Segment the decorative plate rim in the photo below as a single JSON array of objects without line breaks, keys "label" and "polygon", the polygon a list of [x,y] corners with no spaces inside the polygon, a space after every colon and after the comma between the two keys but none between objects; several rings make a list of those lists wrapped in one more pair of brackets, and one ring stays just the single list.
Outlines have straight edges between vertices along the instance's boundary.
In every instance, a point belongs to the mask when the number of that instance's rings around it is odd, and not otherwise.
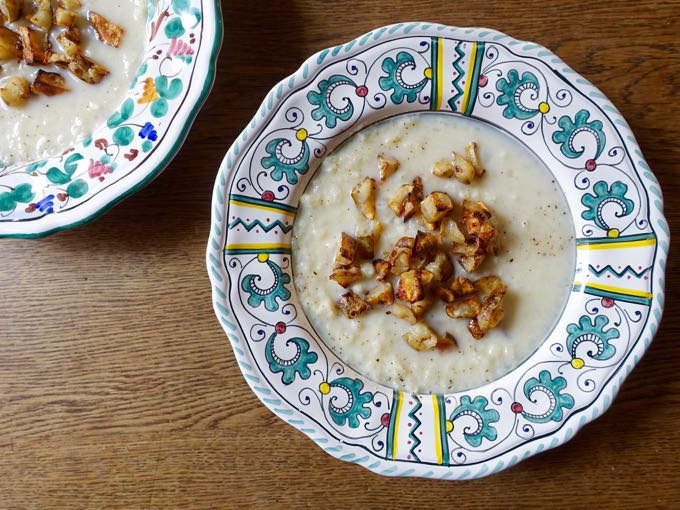
[{"label": "decorative plate rim", "polygon": [[[320,51],[309,57],[295,73],[283,79],[268,93],[255,116],[229,149],[220,167],[214,187],[211,214],[211,228],[206,254],[206,263],[212,290],[213,308],[231,344],[235,357],[248,384],[264,405],[282,419],[308,436],[328,453],[341,460],[357,463],[379,474],[394,476],[416,476],[449,479],[468,479],[490,475],[538,453],[565,443],[582,427],[605,412],[611,404],[625,378],[639,361],[656,333],[663,311],[665,270],[670,234],[663,212],[663,201],[658,181],[645,162],[629,126],[618,110],[597,88],[580,76],[549,50],[537,44],[517,40],[498,31],[482,28],[461,28],[423,22],[408,22],[381,27],[340,45]],[[234,175],[241,150],[262,134],[263,126],[292,93],[311,83],[322,69],[343,58],[356,45],[369,48],[378,44],[386,36],[392,41],[418,34],[424,37],[440,34],[458,39],[523,45],[523,50],[533,53],[536,58],[576,77],[577,89],[607,113],[607,117],[621,129],[627,155],[634,159],[643,188],[655,195],[649,197],[649,218],[658,242],[652,265],[656,281],[651,282],[653,294],[649,315],[635,344],[627,347],[625,358],[589,405],[569,415],[556,430],[523,442],[496,457],[469,465],[453,466],[410,463],[368,455],[359,448],[336,439],[328,430],[271,391],[269,382],[259,377],[250,352],[242,346],[250,341],[242,337],[228,307],[229,280],[222,261],[226,234],[225,226],[228,189]]]},{"label": "decorative plate rim", "polygon": [[[156,164],[144,162],[134,170],[145,174],[143,179],[100,204],[90,213],[73,221],[66,223],[59,223],[60,214],[53,214],[45,216],[37,220],[41,224],[45,224],[45,229],[36,232],[4,231],[0,222],[0,238],[33,239],[39,239],[56,233],[83,225],[100,217],[124,200],[148,185],[164,171],[180,151],[201,109],[209,96],[215,81],[217,63],[223,39],[224,29],[220,0],[206,0],[214,6],[214,36],[211,47],[207,51],[207,67],[203,82],[199,88],[189,87],[184,95],[188,96],[195,90],[200,90],[190,109],[186,113],[182,120],[183,124],[176,136],[169,142],[160,161]],[[153,166],[149,171],[144,169],[146,165]]]}]

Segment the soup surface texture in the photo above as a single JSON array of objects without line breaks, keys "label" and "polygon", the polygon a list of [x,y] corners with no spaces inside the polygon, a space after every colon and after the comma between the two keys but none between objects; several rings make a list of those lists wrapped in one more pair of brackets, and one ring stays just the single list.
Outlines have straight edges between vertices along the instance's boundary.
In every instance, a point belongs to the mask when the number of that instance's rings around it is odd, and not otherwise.
[{"label": "soup surface texture", "polygon": [[[563,307],[571,287],[575,260],[575,249],[573,229],[566,201],[552,175],[535,156],[518,142],[494,128],[477,121],[441,114],[416,114],[389,119],[360,131],[327,157],[303,194],[293,231],[294,282],[305,313],[322,339],[349,366],[375,381],[403,391],[444,393],[476,387],[495,380],[514,368],[533,352],[551,330]],[[378,177],[377,155],[382,153],[400,160],[400,168],[382,184],[378,184],[377,217],[385,227],[375,257],[390,249],[400,237],[416,235],[418,223],[413,219],[405,223],[386,205],[399,186],[421,175],[425,192],[444,191],[459,205],[464,198],[483,201],[491,210],[501,236],[501,252],[487,259],[472,278],[495,273],[509,286],[504,302],[505,318],[481,340],[474,340],[467,330],[467,320],[448,318],[440,301],[424,317],[436,331],[453,333],[459,349],[438,349],[421,352],[414,351],[401,337],[411,328],[407,322],[387,313],[388,308],[376,308],[352,320],[340,313],[335,306],[344,289],[328,278],[341,233],[364,235],[370,231],[370,222],[362,216],[350,197],[353,186],[366,176]],[[454,179],[434,176],[431,171],[435,162],[450,155],[452,150],[464,154],[465,146],[472,140],[477,142],[486,174],[467,187]],[[359,295],[377,284],[373,278],[351,286]],[[455,261],[456,274],[466,274]],[[362,266],[370,273],[370,264]]]}]

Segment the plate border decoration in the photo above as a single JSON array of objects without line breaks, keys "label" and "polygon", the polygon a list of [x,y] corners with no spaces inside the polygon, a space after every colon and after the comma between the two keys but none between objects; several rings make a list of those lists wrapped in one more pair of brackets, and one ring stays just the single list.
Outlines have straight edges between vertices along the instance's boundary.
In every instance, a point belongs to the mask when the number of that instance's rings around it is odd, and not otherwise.
[{"label": "plate border decoration", "polygon": [[[228,336],[241,371],[255,393],[275,414],[304,433],[331,455],[384,475],[463,479],[489,475],[570,439],[581,427],[601,415],[611,404],[622,383],[647,348],[658,328],[664,301],[664,273],[670,236],[658,182],[645,162],[627,123],[607,98],[547,49],[484,28],[458,28],[429,23],[401,23],[381,28],[310,57],[298,71],[272,88],[252,121],[227,151],[214,187],[211,228],[206,257],[215,313]],[[573,291],[556,328],[538,350],[512,372],[485,386],[446,395],[416,395],[393,390],[372,382],[346,366],[319,340],[298,305],[292,283],[289,237],[299,192],[295,185],[311,178],[316,163],[339,142],[366,125],[399,113],[442,109],[469,116],[475,107],[488,109],[490,118],[505,118],[519,134],[545,142],[539,150],[571,172],[573,190],[566,192],[574,220],[579,254]],[[355,104],[346,94],[333,102],[331,92],[341,86],[355,91]],[[617,265],[612,260],[629,256],[644,262],[640,267]],[[540,71],[545,67],[567,85],[556,87]],[[596,115],[580,107],[584,102],[597,108]],[[454,79],[442,87],[443,77]]]},{"label": "plate border decoration", "polygon": [[121,201],[147,185],[164,170],[180,150],[198,113],[205,102],[214,84],[217,60],[223,37],[221,5],[218,0],[148,0],[147,35],[143,58],[124,101],[107,120],[82,141],[58,155],[30,163],[0,168],[0,199],[4,199],[0,213],[0,238],[38,238],[81,225],[99,217]]}]

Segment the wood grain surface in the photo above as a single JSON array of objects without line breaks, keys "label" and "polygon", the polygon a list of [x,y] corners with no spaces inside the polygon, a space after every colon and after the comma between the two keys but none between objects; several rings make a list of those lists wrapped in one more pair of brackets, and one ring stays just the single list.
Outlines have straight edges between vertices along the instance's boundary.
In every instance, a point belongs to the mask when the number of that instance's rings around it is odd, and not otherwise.
[{"label": "wood grain surface", "polygon": [[673,246],[668,266],[666,313],[657,337],[608,412],[564,446],[535,457],[493,477],[467,482],[385,478],[332,458],[261,405],[242,378],[226,338],[212,312],[210,289],[204,262],[213,180],[224,153],[257,109],[268,90],[313,52],[348,40],[381,25],[409,19],[464,26],[485,26],[547,46],[603,91],[625,115],[663,189],[671,231],[680,229],[680,108],[680,3],[657,1],[537,1],[451,2],[355,0],[351,2],[272,1],[223,2],[225,35],[215,87],[180,154],[156,181],[91,224],[38,241],[0,240],[0,509],[313,508],[597,508],[680,508],[680,309],[676,288],[680,283],[680,253]]}]

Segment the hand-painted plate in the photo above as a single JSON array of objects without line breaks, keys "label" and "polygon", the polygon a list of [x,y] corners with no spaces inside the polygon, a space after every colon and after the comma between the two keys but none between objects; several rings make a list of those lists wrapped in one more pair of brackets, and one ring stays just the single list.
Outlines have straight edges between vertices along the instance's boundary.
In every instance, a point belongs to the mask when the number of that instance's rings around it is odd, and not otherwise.
[{"label": "hand-painted plate", "polygon": [[[278,416],[304,433],[331,455],[386,475],[462,479],[486,476],[566,441],[608,408],[625,378],[647,348],[658,327],[663,305],[664,270],[669,240],[658,183],[645,162],[629,128],[615,107],[596,89],[545,48],[486,29],[463,29],[431,24],[411,23],[385,27],[310,57],[296,73],[282,81],[268,95],[254,119],[230,148],[219,172],[214,191],[211,231],[207,254],[215,310],[231,342],[237,360],[254,393]],[[577,259],[573,290],[553,332],[533,355],[509,374],[485,386],[453,394],[418,395],[399,392],[373,382],[346,365],[326,347],[307,321],[294,290],[290,248],[291,233],[300,196],[325,154],[362,127],[397,114],[432,110],[471,117],[497,126],[527,145],[551,170],[567,197],[577,238]]]},{"label": "hand-painted plate", "polygon": [[[129,195],[147,184],[166,167],[179,150],[195,117],[207,96],[213,83],[217,56],[222,38],[222,24],[219,2],[212,0],[159,0],[148,2],[147,41],[141,65],[124,101],[102,126],[75,147],[65,149],[62,154],[44,160],[4,167],[0,164],[0,237],[39,237],[79,225],[95,218]],[[150,87],[154,89],[154,94],[147,94]]]}]

